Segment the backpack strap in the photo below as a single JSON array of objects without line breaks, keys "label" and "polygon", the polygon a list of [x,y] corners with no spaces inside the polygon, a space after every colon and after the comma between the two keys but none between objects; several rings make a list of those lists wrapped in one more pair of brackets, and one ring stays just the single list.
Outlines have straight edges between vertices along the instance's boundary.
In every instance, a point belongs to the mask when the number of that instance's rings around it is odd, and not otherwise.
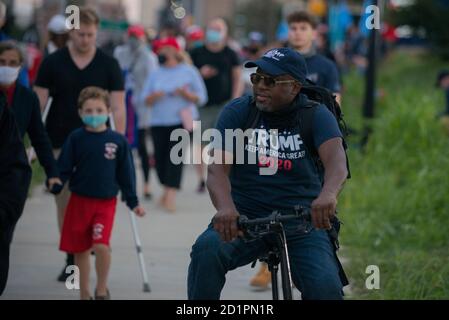
[{"label": "backpack strap", "polygon": [[318,169],[322,171],[322,165],[320,161],[318,152],[315,148],[313,138],[313,126],[315,110],[320,104],[314,101],[309,100],[307,104],[301,107],[299,114],[300,123],[299,124],[300,134],[305,146],[306,151],[310,153]]}]

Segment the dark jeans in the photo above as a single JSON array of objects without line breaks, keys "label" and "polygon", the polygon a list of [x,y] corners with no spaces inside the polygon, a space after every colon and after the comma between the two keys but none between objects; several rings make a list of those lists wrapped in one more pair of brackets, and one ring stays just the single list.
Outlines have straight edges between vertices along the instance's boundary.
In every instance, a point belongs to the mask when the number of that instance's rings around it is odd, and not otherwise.
[{"label": "dark jeans", "polygon": [[[9,269],[9,265],[10,247],[12,240],[15,227],[17,221],[15,221],[11,224],[7,225],[1,225],[0,228],[0,296],[2,295],[6,286],[8,277]],[[4,213],[2,211],[0,214]]]},{"label": "dark jeans", "polygon": [[155,160],[156,162],[156,169],[159,180],[161,184],[167,187],[179,189],[180,187],[183,167],[183,163],[175,164],[171,161],[170,156],[171,149],[180,142],[174,141],[170,141],[170,136],[173,130],[183,128],[180,124],[179,126],[155,127],[150,128],[153,139]]},{"label": "dark jeans", "polygon": [[[188,300],[204,300],[209,299],[218,300],[225,283],[225,276],[227,272],[252,262],[267,250],[267,246],[262,239],[247,243],[240,239],[225,244],[220,238],[218,233],[210,225],[206,231],[199,236],[191,251],[191,261],[188,272]],[[292,278],[295,285],[302,293],[302,299],[307,300],[316,299],[337,300],[342,299],[342,285],[339,275],[339,271],[332,244],[326,231],[315,229],[308,234],[295,234],[291,232],[286,232],[288,249],[290,259]]]},{"label": "dark jeans", "polygon": [[147,133],[147,129],[139,129],[138,132],[138,153],[141,160],[141,166],[143,171],[144,181],[145,183],[149,183],[150,173],[149,157],[146,144]]}]

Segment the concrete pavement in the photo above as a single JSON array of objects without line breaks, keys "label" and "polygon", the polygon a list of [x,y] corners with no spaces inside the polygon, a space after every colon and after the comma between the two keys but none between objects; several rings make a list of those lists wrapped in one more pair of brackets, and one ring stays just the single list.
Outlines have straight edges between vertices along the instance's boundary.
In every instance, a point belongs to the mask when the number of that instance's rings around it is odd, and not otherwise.
[{"label": "concrete pavement", "polygon": [[[153,170],[152,183],[154,199],[143,203],[147,211],[147,216],[141,219],[137,218],[152,293],[143,293],[141,277],[128,212],[123,203],[118,206],[111,244],[112,248],[112,265],[109,278],[112,299],[186,299],[186,279],[190,249],[197,236],[205,229],[215,211],[207,194],[196,194],[197,180],[193,166],[185,166],[183,185],[177,201],[178,210],[175,214],[164,212],[155,205],[157,198],[162,194]],[[58,251],[59,236],[57,228],[55,203],[52,196],[43,192],[43,187],[38,187],[33,192],[26,205],[25,211],[17,226],[11,251],[10,272],[8,284],[2,299],[78,299],[78,292],[66,289],[64,284],[57,282],[56,278],[63,266],[64,254]],[[248,284],[249,280],[256,270],[248,266],[230,272],[222,295],[222,299],[251,299],[260,300],[271,299],[271,291],[254,292]],[[92,259],[91,282],[93,287],[95,282],[93,261]]]}]

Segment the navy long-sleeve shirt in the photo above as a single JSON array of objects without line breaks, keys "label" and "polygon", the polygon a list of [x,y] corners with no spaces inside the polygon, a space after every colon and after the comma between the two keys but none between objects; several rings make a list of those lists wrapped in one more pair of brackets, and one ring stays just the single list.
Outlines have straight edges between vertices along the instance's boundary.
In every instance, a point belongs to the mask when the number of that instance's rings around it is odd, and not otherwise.
[{"label": "navy long-sleeve shirt", "polygon": [[51,143],[43,123],[38,98],[36,94],[31,90],[17,83],[14,93],[11,109],[15,117],[20,134],[22,138],[28,133],[31,143],[35,150],[40,163],[43,167],[48,178],[58,177],[59,173],[57,168],[57,164],[53,156]]},{"label": "navy long-sleeve shirt", "polygon": [[117,196],[119,190],[121,190],[127,205],[130,209],[134,209],[138,204],[138,200],[136,194],[136,181],[133,161],[129,145],[124,136],[109,129],[99,133],[89,132],[83,127],[72,132],[67,139],[64,145],[60,156],[58,162],[60,172],[63,183],[70,179],[69,187],[71,191],[79,195],[89,197],[103,199],[108,199]]},{"label": "navy long-sleeve shirt", "polygon": [[[17,125],[15,118],[11,111],[6,105],[6,98],[2,92],[0,92],[0,232],[1,242],[5,241],[14,228],[17,221],[22,213],[31,179],[31,169],[29,166],[22,140]],[[2,293],[1,282],[0,284],[0,294]]]}]

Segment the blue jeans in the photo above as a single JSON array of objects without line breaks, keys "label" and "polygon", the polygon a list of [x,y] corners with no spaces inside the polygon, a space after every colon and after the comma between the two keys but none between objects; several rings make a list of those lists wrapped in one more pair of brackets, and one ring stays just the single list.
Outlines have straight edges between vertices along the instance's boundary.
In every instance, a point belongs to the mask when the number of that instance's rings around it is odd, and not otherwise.
[{"label": "blue jeans", "polygon": [[[188,273],[188,300],[219,300],[226,280],[225,275],[229,271],[248,264],[254,261],[268,249],[266,243],[261,239],[250,242],[244,242],[241,238],[225,244],[222,240],[211,224],[206,231],[199,236],[192,248],[191,257]],[[302,234],[286,231],[287,243],[293,283],[302,292],[302,299],[314,300],[318,299],[333,300],[339,300],[343,298],[341,281],[339,277],[339,271],[332,244],[326,231],[313,229],[309,234]]]}]

